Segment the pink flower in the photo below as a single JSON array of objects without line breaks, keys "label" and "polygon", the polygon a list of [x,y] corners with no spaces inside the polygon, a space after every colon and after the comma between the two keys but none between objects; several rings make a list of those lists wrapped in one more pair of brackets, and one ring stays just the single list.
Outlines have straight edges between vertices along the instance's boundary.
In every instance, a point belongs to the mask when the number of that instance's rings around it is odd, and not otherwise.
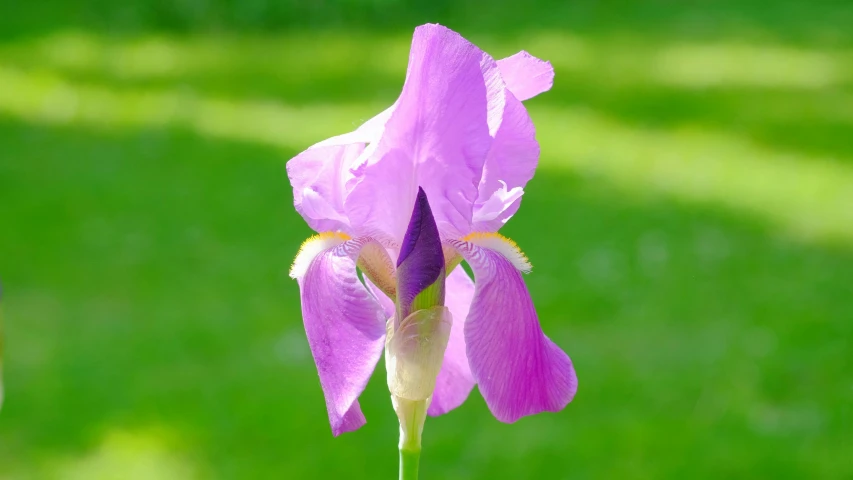
[{"label": "pink flower", "polygon": [[[384,349],[387,320],[395,315],[397,295],[414,274],[403,275],[392,258],[399,256],[413,214],[427,201],[442,249],[446,282],[446,304],[453,318],[449,339],[429,407],[430,415],[440,415],[462,404],[476,383],[495,417],[506,422],[543,411],[558,411],[572,400],[578,385],[570,358],[543,333],[521,274],[531,266],[514,243],[495,232],[518,210],[525,185],[533,176],[539,155],[534,126],[522,102],[551,88],[553,77],[552,65],[524,52],[497,61],[453,31],[439,25],[424,25],[415,30],[404,89],[393,105],[352,132],[321,141],[287,162],[296,210],[319,235],[305,242],[290,273],[300,284],[304,323],[323,389],[334,435],[359,428],[366,422],[357,401]],[[463,259],[472,267],[476,283],[458,265]],[[362,269],[366,282],[360,282],[356,267]]]}]

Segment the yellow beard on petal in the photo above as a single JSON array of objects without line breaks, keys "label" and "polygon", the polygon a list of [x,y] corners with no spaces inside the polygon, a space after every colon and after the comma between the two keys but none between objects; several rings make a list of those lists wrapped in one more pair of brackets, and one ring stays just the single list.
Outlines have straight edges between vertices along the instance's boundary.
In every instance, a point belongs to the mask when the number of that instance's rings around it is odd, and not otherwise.
[{"label": "yellow beard on petal", "polygon": [[320,253],[343,243],[352,238],[344,232],[322,232],[309,238],[303,242],[295,258],[290,270],[289,274],[291,278],[300,278],[304,275],[314,258]]},{"label": "yellow beard on petal", "polygon": [[515,268],[525,273],[529,273],[532,269],[532,265],[527,258],[514,241],[497,233],[481,232],[475,232],[465,236],[460,240],[485,248],[496,251],[502,255],[513,264]]}]

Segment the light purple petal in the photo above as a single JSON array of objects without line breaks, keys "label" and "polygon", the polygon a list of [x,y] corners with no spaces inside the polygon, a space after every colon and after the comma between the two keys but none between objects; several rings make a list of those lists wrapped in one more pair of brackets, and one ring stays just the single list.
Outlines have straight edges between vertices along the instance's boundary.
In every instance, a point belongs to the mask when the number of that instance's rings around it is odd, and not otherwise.
[{"label": "light purple petal", "polygon": [[572,363],[568,356],[542,332],[532,301],[520,274],[511,261],[497,251],[464,242],[452,242],[474,271],[476,288],[471,308],[465,326],[465,338],[471,371],[488,406],[497,419],[510,423],[524,416],[546,411],[559,411],[571,401],[577,389],[577,380]]},{"label": "light purple petal", "polygon": [[312,260],[303,276],[297,278],[300,288],[304,324],[309,343],[318,371],[326,402],[331,427],[334,435],[358,429],[364,424],[365,420],[357,400],[367,383],[383,351],[385,328],[385,313],[380,305],[361,283],[356,272],[356,261],[364,240],[357,239],[348,241],[321,252]]},{"label": "light purple petal", "polygon": [[396,103],[352,132],[327,139],[310,148],[288,163],[288,174],[294,189],[294,204],[301,215],[316,231],[341,230],[356,236],[369,235],[379,239],[387,246],[396,249],[403,235],[418,185],[422,186],[430,198],[439,230],[444,238],[458,238],[473,231],[497,231],[518,208],[523,188],[535,170],[539,152],[532,123],[520,101],[549,89],[553,82],[553,69],[549,63],[522,52],[497,62],[458,34],[440,25],[424,25],[415,30],[404,89]]},{"label": "light purple petal", "polygon": [[357,170],[358,179],[345,203],[348,217],[361,228],[360,232],[399,242],[404,234],[418,186],[422,186],[428,195],[437,224],[443,236],[454,237],[471,229],[472,206],[476,200],[484,162],[492,140],[486,120],[487,104],[483,63],[496,68],[494,61],[475,46],[453,31],[438,25],[425,25],[415,29],[404,88],[376,149],[369,159]]},{"label": "light purple petal", "polygon": [[345,209],[356,229],[357,234],[370,236],[379,240],[385,246],[399,249],[414,202],[418,186],[414,183],[415,167],[408,153],[402,150],[392,150],[384,153],[379,162],[371,164],[371,159],[356,172],[357,179],[345,203]]},{"label": "light purple petal", "polygon": [[352,144],[340,146],[311,147],[287,163],[288,176],[293,187],[294,203],[296,209],[314,231],[341,231],[350,232],[349,221],[344,211],[343,205],[345,194],[342,173],[363,151],[363,144]]},{"label": "light purple petal", "polygon": [[500,74],[498,79],[489,81],[489,124],[494,140],[486,159],[481,180],[478,186],[478,196],[473,215],[473,231],[484,232],[496,232],[518,209],[525,184],[533,177],[538,161],[540,150],[535,137],[535,129],[529,114],[517,95],[523,95],[522,100],[550,88],[553,78],[553,71],[548,63],[531,56],[525,52],[520,53],[497,62]]},{"label": "light purple petal", "polygon": [[469,365],[465,349],[464,327],[474,293],[474,284],[462,267],[458,266],[447,278],[446,285],[446,305],[452,314],[453,322],[449,340],[441,369],[437,378],[436,387],[428,411],[429,415],[436,416],[446,413],[464,403],[475,384]]},{"label": "light purple petal", "polygon": [[366,143],[378,141],[394,108],[392,106],[366,122],[353,132],[330,138],[312,146],[292,159],[287,164],[287,173],[293,188],[295,208],[314,231],[341,231],[353,233],[344,208],[344,202],[348,193],[347,184],[354,180],[353,169],[357,167],[361,159],[369,153],[365,148]]},{"label": "light purple petal", "polygon": [[475,211],[474,222],[474,231],[479,232],[497,232],[510,217],[515,214],[519,207],[524,190],[519,186],[508,191],[504,182],[500,182],[500,186],[492,194],[486,201],[478,205]]},{"label": "light purple petal", "polygon": [[518,210],[524,186],[533,177],[538,161],[540,150],[535,137],[535,128],[524,106],[507,91],[503,118],[486,161],[486,165],[479,187],[479,195],[474,211],[474,231],[485,232],[496,232]]},{"label": "light purple petal", "polygon": [[355,130],[351,132],[335,136],[320,142],[310,148],[323,147],[333,145],[346,145],[354,143],[366,144],[378,140],[384,131],[385,125],[390,118],[397,104],[395,104],[366,121]]},{"label": "light purple petal", "polygon": [[550,62],[541,60],[531,55],[524,50],[514,55],[497,61],[501,75],[507,87],[517,99],[523,101],[549,90],[553,84],[554,72]]}]

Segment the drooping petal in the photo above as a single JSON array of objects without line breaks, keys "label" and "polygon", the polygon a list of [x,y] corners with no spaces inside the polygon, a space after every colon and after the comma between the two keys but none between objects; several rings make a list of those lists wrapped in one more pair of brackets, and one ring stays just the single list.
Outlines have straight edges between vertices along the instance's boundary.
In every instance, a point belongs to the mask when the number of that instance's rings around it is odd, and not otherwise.
[{"label": "drooping petal", "polygon": [[539,59],[524,51],[520,51],[514,55],[497,61],[501,75],[507,87],[517,99],[523,101],[549,90],[553,86],[554,70],[550,63]]},{"label": "drooping petal", "polygon": [[394,108],[392,106],[369,120],[352,132],[327,139],[314,145],[287,162],[287,171],[293,190],[295,208],[314,231],[343,231],[353,233],[349,222],[343,205],[348,192],[346,184],[355,178],[351,170],[357,166],[359,159],[370,153],[365,151],[365,144],[378,140]]},{"label": "drooping petal", "polygon": [[488,406],[497,419],[511,423],[524,416],[546,411],[559,411],[571,401],[577,389],[577,378],[571,361],[567,355],[542,332],[533,304],[519,270],[529,270],[529,263],[513,243],[496,234],[469,235],[465,240],[450,242],[463,256],[474,272],[476,289],[465,327],[465,338],[471,371]]},{"label": "drooping petal", "polygon": [[358,171],[358,179],[344,205],[350,219],[362,228],[359,232],[397,241],[403,237],[418,185],[422,186],[430,199],[437,224],[442,234],[451,237],[470,230],[473,205],[477,198],[484,160],[492,141],[486,119],[487,102],[485,81],[481,63],[495,62],[475,46],[456,33],[439,25],[425,25],[415,29],[405,84],[377,148]]},{"label": "drooping petal", "polygon": [[453,317],[453,322],[442,366],[437,378],[435,390],[428,411],[429,415],[434,416],[446,413],[464,403],[473,388],[475,382],[469,366],[465,348],[464,331],[465,320],[468,315],[470,306],[474,295],[474,284],[464,269],[460,266],[455,268],[447,277],[446,284],[446,298],[445,302]]},{"label": "drooping petal", "polygon": [[356,263],[360,251],[369,239],[348,240],[342,233],[321,234],[306,242],[295,261],[290,275],[299,282],[304,324],[310,348],[317,366],[333,434],[337,435],[360,428],[366,422],[357,400],[367,383],[383,351],[385,328],[385,315],[381,306],[366,289],[357,276]]},{"label": "drooping petal", "polygon": [[[441,241],[426,194],[420,187],[410,221],[401,245],[401,249],[397,262],[397,306],[398,310],[395,325],[412,312],[420,308],[428,308],[438,305],[443,305],[445,297],[444,278],[445,273],[444,268],[445,263]],[[428,294],[429,298],[423,298],[421,302],[416,301],[421,297]]]}]

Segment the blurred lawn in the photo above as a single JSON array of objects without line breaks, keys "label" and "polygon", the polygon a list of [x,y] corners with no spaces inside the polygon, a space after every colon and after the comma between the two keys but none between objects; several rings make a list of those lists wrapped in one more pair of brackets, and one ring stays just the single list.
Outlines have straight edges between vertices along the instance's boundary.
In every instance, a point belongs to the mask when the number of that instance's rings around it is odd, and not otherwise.
[{"label": "blurred lawn", "polygon": [[410,6],[389,0],[352,0],[339,2],[49,1],[13,4],[0,19],[0,272],[4,293],[6,403],[0,413],[0,479],[394,478],[397,430],[380,367],[361,402],[369,422],[364,429],[333,440],[301,323],[297,286],[285,274],[308,229],[294,211],[283,162],[319,139],[351,129],[393,101],[402,83],[412,27],[440,20],[499,57],[523,48],[554,63],[557,74],[554,91],[528,102],[542,142],[542,165],[527,191],[522,209],[503,231],[525,249],[536,269],[527,279],[547,333],[572,356],[580,377],[579,394],[566,410],[505,425],[493,419],[476,391],[462,408],[426,423],[422,476],[426,479],[515,478],[853,478],[853,28],[851,2],[665,1],[494,2],[485,10],[445,0]]}]

